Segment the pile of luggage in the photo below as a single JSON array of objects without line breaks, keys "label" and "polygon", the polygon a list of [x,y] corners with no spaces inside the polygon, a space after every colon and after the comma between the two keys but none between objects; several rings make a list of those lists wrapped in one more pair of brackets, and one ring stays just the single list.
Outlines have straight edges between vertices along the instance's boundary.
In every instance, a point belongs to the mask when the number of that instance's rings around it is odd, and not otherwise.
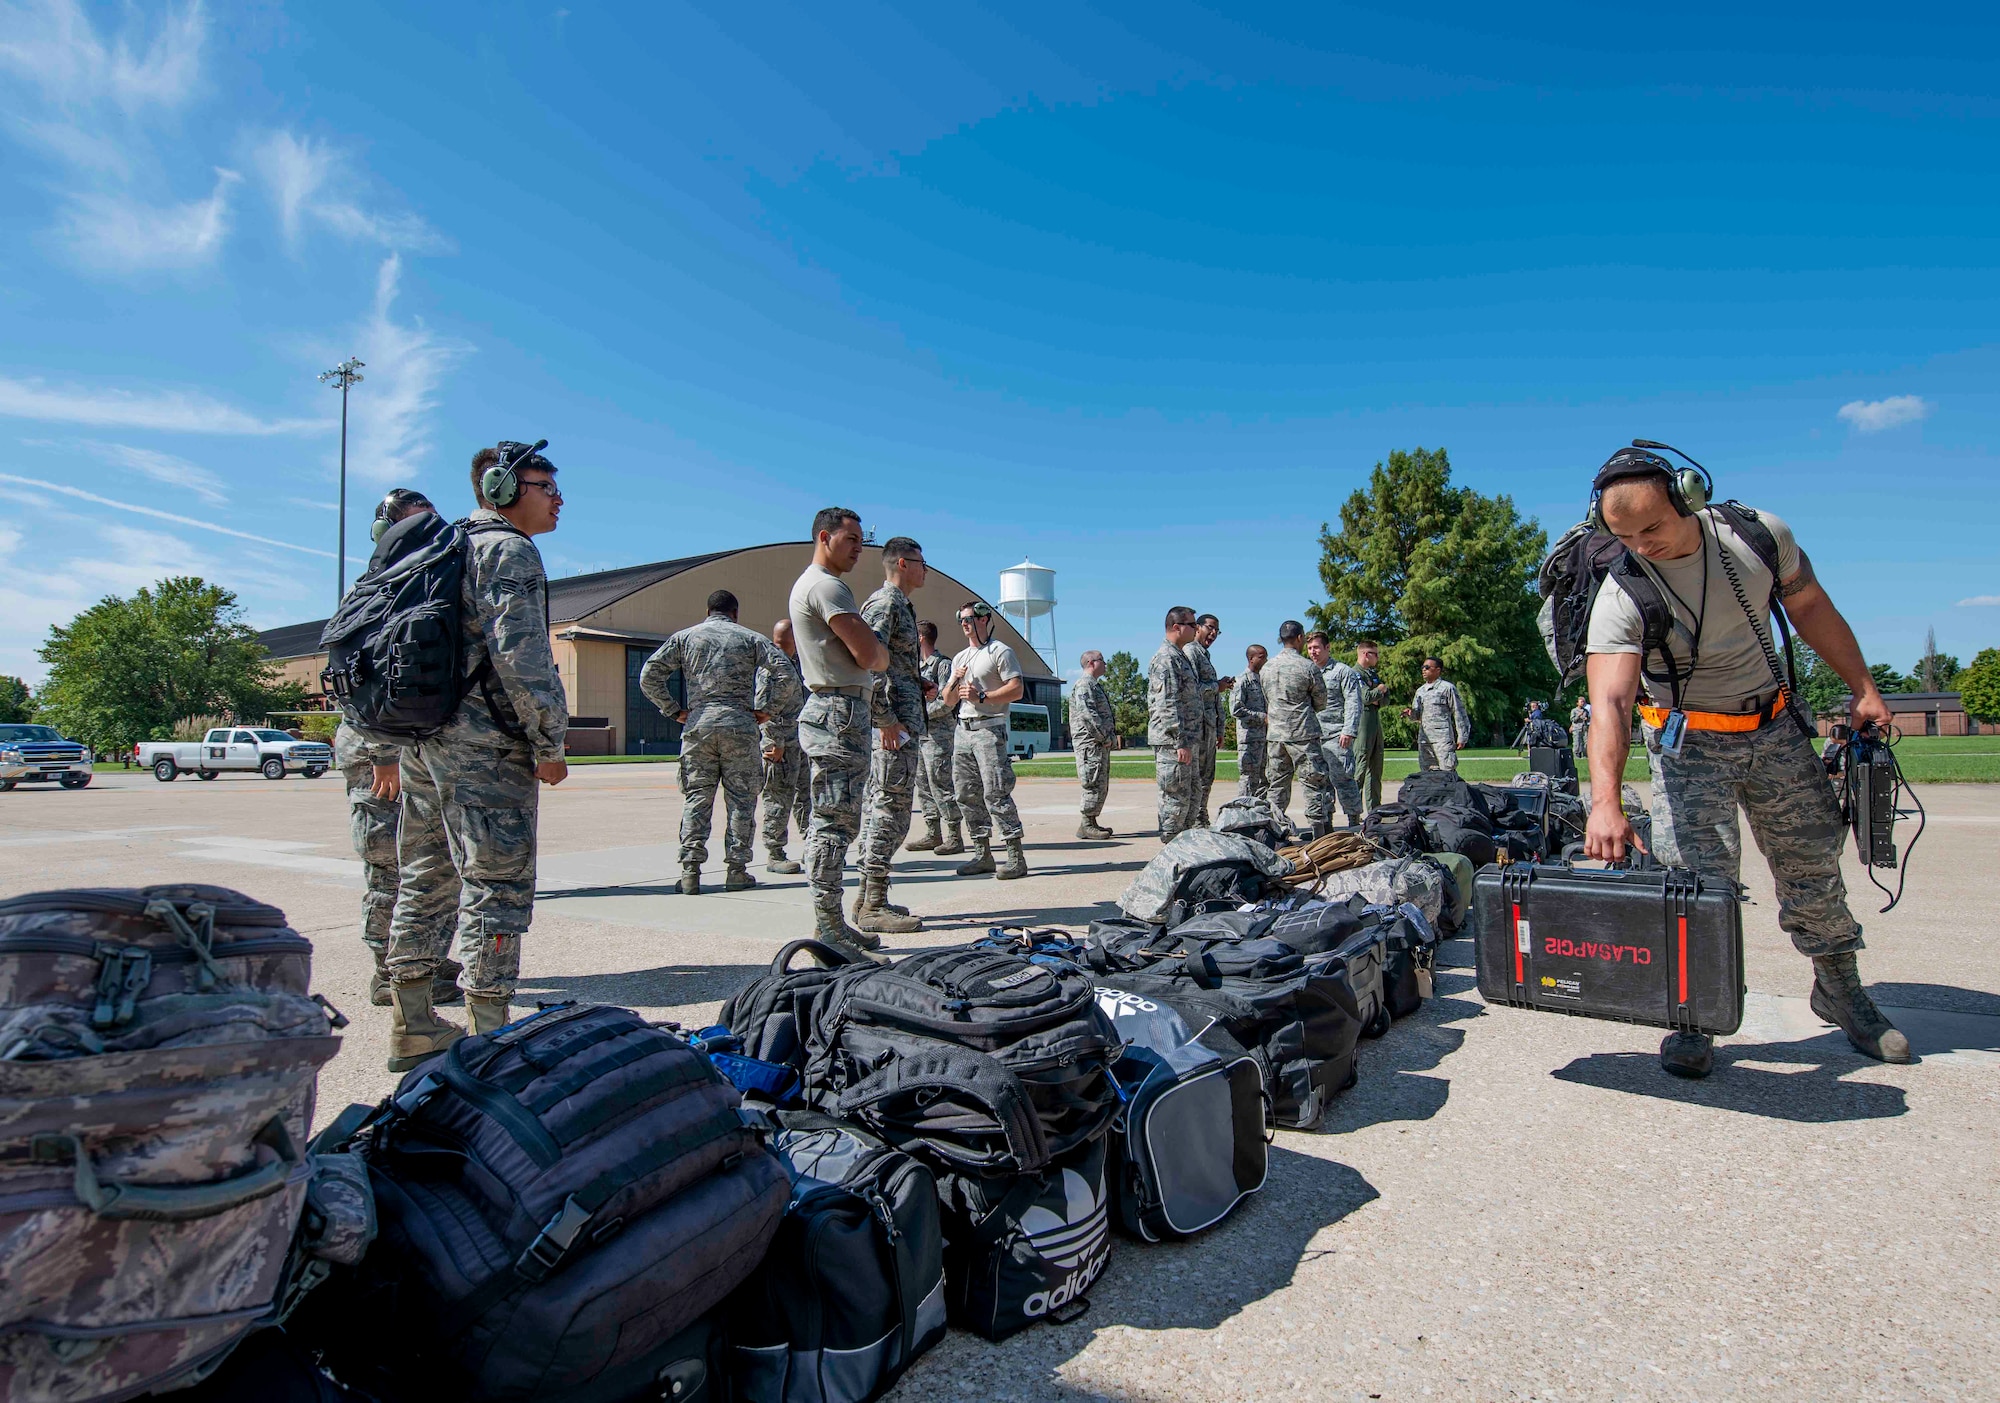
[{"label": "pile of luggage", "polygon": [[1183,863],[1169,896],[1175,920],[1107,919],[1083,937],[998,931],[971,946],[864,965],[814,941],[795,942],[723,1008],[719,1025],[691,1033],[609,1005],[561,1004],[453,1046],[410,1072],[379,1106],[351,1106],[307,1145],[317,1070],[338,1048],[339,1016],[307,993],[311,947],[274,908],[210,886],[51,893],[0,903],[0,1216],[10,1266],[0,1287],[0,1400],[119,1400],[178,1390],[183,1399],[768,1400],[872,1400],[955,1323],[992,1339],[1080,1314],[1119,1234],[1149,1242],[1201,1233],[1264,1184],[1270,1126],[1311,1127],[1354,1077],[1354,1048],[1427,995],[1435,926],[1420,905],[1275,889],[1237,900],[1284,861],[1241,853],[1235,886],[1212,862]]}]

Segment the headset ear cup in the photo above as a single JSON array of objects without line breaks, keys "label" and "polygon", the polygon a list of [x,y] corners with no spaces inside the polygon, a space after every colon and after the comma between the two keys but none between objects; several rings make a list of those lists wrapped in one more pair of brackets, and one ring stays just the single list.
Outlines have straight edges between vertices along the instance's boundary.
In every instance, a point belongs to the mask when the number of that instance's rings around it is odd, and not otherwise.
[{"label": "headset ear cup", "polygon": [[390,524],[387,520],[378,516],[371,524],[370,533],[371,540],[379,542],[386,533]]},{"label": "headset ear cup", "polygon": [[1703,510],[1709,502],[1706,485],[1701,475],[1692,469],[1684,469],[1677,476],[1679,505],[1683,516],[1691,516]]},{"label": "headset ear cup", "polygon": [[482,494],[490,504],[496,507],[510,506],[518,495],[518,483],[514,474],[504,467],[496,466],[484,471],[481,484]]}]

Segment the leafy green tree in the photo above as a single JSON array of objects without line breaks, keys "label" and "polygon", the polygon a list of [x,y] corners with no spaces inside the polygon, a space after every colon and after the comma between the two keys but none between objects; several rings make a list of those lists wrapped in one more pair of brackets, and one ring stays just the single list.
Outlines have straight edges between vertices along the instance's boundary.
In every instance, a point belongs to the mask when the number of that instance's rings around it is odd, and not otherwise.
[{"label": "leafy green tree", "polygon": [[1988,648],[1980,651],[1969,666],[1958,676],[1957,685],[1966,713],[1983,724],[2000,723],[2000,649]]},{"label": "leafy green tree", "polygon": [[1850,693],[1850,689],[1829,664],[1801,639],[1794,639],[1794,659],[1800,694],[1815,716],[1835,716],[1843,713],[1845,699]]},{"label": "leafy green tree", "polygon": [[21,678],[8,675],[0,675],[0,724],[12,724],[25,723],[33,720],[35,711],[34,702],[27,684]]},{"label": "leafy green tree", "polygon": [[1147,679],[1136,656],[1129,651],[1118,650],[1107,659],[1107,671],[1102,683],[1112,704],[1118,733],[1125,737],[1138,737],[1140,745],[1148,727]]},{"label": "leafy green tree", "polygon": [[1870,666],[1870,672],[1876,682],[1878,689],[1885,694],[1913,690],[1905,685],[1906,679],[1888,664],[1878,663]]},{"label": "leafy green tree", "polygon": [[207,713],[252,717],[298,706],[303,690],[298,684],[278,684],[254,629],[244,622],[234,592],[193,577],[171,577],[126,599],[109,595],[64,626],[53,627],[39,654],[49,666],[49,677],[38,699],[39,715],[68,734],[103,751],[164,735],[182,718]]},{"label": "leafy green tree", "polygon": [[1511,499],[1451,485],[1447,451],[1421,449],[1392,451],[1341,508],[1339,531],[1322,524],[1319,572],[1326,599],[1308,606],[1308,616],[1346,657],[1358,639],[1372,636],[1383,645],[1381,673],[1391,692],[1381,714],[1389,744],[1410,744],[1412,729],[1400,716],[1401,705],[1419,684],[1422,657],[1436,654],[1461,692],[1478,733],[1494,744],[1511,740],[1528,699],[1553,697],[1558,680],[1535,623],[1540,602],[1534,578],[1547,548],[1546,534],[1533,519],[1522,519]]},{"label": "leafy green tree", "polygon": [[1902,690],[1906,692],[1940,692],[1950,690],[1960,669],[1958,659],[1952,655],[1939,653],[1934,628],[1927,630],[1925,650],[1909,676],[1904,679]]}]

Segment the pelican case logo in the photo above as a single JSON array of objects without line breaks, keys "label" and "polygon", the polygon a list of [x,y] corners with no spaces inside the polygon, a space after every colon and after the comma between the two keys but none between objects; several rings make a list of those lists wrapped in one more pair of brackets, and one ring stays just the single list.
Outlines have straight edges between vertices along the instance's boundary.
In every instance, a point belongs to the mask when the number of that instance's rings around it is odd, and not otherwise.
[{"label": "pelican case logo", "polygon": [[1653,958],[1653,951],[1646,947],[1552,937],[1543,940],[1543,955],[1598,960],[1615,964],[1651,965]]}]

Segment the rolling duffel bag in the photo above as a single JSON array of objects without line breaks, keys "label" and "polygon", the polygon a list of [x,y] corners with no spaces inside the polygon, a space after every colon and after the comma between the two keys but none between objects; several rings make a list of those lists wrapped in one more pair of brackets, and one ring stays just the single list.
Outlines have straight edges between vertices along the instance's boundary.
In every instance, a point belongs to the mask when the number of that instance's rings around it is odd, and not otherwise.
[{"label": "rolling duffel bag", "polygon": [[[417,1379],[474,1402],[657,1399],[657,1381],[706,1371],[687,1333],[754,1270],[772,1239],[787,1201],[787,1176],[730,1084],[684,1040],[623,1008],[571,1004],[546,1010],[493,1033],[466,1037],[405,1075],[396,1092],[378,1107],[352,1106],[315,1141],[315,1148],[354,1144],[374,1181],[381,1235],[342,1296],[347,1324],[328,1314],[315,1341],[333,1354],[336,1371],[369,1391],[396,1393]],[[390,1360],[376,1347],[385,1322],[394,1322],[399,1344]],[[370,1368],[393,1370],[389,1388],[378,1388]]]},{"label": "rolling duffel bag", "polygon": [[1268,1170],[1269,1101],[1261,1063],[1211,1018],[1197,1035],[1181,1012],[1162,1001],[1100,983],[1097,997],[1126,1045],[1113,1070],[1121,1085],[1123,1105],[1113,1127],[1106,1175],[1119,1228],[1148,1242],[1190,1236],[1216,1224],[1264,1183]]},{"label": "rolling duffel bag", "polygon": [[169,885],[137,889],[51,891],[0,902],[0,1397],[8,1403],[101,1403],[192,1383],[212,1371],[244,1335],[277,1319],[298,1286],[300,1227],[314,1175],[305,1153],[318,1069],[338,1051],[334,1014],[308,995],[312,948],[278,909],[219,886]]},{"label": "rolling duffel bag", "polygon": [[1561,864],[1518,864],[1477,874],[1476,942],[1479,989],[1487,1002],[1717,1035],[1733,1034],[1741,1024],[1744,1002],[1744,958],[1739,889],[1734,883],[1678,869],[1579,869],[1567,857]]},{"label": "rolling duffel bag", "polygon": [[888,1390],[916,1357],[940,1340],[946,1327],[943,1239],[935,1177],[920,1160],[816,1111],[772,1111],[768,1141],[791,1177],[791,1200],[765,1261],[730,1299],[724,1311],[730,1342],[732,1397],[736,1403],[867,1403]]}]

